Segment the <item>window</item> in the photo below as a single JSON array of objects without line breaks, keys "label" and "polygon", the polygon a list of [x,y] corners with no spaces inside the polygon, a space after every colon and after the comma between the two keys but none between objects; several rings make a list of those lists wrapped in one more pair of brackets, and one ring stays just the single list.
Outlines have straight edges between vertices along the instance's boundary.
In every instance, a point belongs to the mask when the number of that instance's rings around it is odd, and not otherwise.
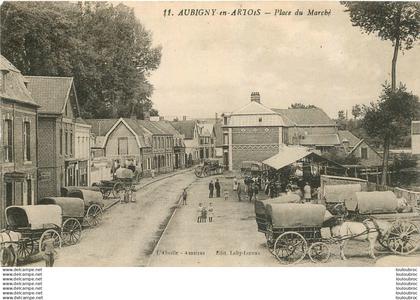
[{"label": "window", "polygon": [[363,159],[367,159],[368,157],[368,149],[366,147],[362,147],[364,148],[361,148],[361,158]]},{"label": "window", "polygon": [[126,137],[121,137],[119,138],[118,139],[118,155],[127,155],[128,153],[128,138]]},{"label": "window", "polygon": [[4,134],[3,132],[4,140],[4,161],[7,162],[12,162],[13,160],[13,124],[12,120],[8,119],[7,118],[4,122]]},{"label": "window", "polygon": [[30,122],[24,122],[23,125],[23,142],[24,160],[26,161],[30,161],[31,159],[31,145],[30,126]]},{"label": "window", "polygon": [[70,132],[70,154],[74,153],[73,152],[73,134],[74,133]]},{"label": "window", "polygon": [[26,183],[27,189],[27,205],[31,205],[32,203],[32,180],[28,179]]},{"label": "window", "polygon": [[60,129],[59,144],[60,155],[64,154],[63,153],[63,129]]},{"label": "window", "polygon": [[68,132],[66,129],[65,134],[65,154],[68,155]]},{"label": "window", "polygon": [[6,207],[13,205],[13,194],[14,186],[12,182],[6,182],[5,185],[5,193],[6,203]]}]

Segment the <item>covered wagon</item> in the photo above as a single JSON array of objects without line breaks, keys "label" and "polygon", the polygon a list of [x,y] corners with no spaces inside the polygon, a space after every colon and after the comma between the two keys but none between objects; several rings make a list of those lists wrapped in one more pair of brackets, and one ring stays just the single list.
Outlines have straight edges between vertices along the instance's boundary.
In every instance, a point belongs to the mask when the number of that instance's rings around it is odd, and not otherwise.
[{"label": "covered wagon", "polygon": [[20,234],[19,240],[17,242],[17,255],[19,260],[25,260],[38,249],[38,251],[42,251],[42,247],[45,240],[51,236],[54,240],[54,247],[61,247],[62,240],[61,237],[62,215],[62,210],[60,206],[56,205],[51,205],[45,206],[39,205],[27,205],[25,206],[10,206],[5,209],[5,214],[7,226],[7,229],[11,230]]},{"label": "covered wagon", "polygon": [[362,186],[359,184],[344,184],[342,185],[325,185],[323,194],[323,198],[325,202],[327,210],[331,212],[334,216],[335,215],[345,214],[345,203],[351,202],[355,201],[356,196],[356,192],[360,192],[362,190]]},{"label": "covered wagon", "polygon": [[311,258],[316,257],[316,261],[324,261],[328,259],[330,255],[329,249],[327,245],[321,241],[321,231],[325,218],[327,212],[325,206],[320,204],[280,203],[272,203],[266,205],[267,221],[267,243],[272,252],[281,263],[296,263],[302,260],[308,253]]}]

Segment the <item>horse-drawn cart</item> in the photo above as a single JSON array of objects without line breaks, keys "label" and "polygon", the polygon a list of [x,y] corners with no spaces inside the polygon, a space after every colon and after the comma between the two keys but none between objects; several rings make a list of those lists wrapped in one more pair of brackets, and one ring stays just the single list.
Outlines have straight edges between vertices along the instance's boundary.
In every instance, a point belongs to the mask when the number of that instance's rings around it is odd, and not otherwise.
[{"label": "horse-drawn cart", "polygon": [[41,252],[45,240],[50,237],[54,239],[54,247],[61,248],[62,242],[62,224],[63,226],[62,210],[60,206],[56,205],[30,205],[26,206],[8,206],[5,210],[7,229],[17,234],[18,237],[16,241],[10,241],[17,244],[17,259],[21,261],[26,260],[29,256],[37,251]]},{"label": "horse-drawn cart", "polygon": [[103,209],[105,205],[103,200],[103,196],[99,190],[87,189],[84,187],[66,187],[62,189],[62,197],[70,197],[79,198],[83,200],[84,204],[84,209],[85,213],[84,220],[86,224],[92,227],[97,225],[101,222],[103,213]]},{"label": "horse-drawn cart", "polygon": [[116,170],[115,175],[113,180],[101,180],[100,183],[94,183],[93,186],[99,188],[99,189],[103,196],[103,198],[109,198],[111,195],[115,198],[122,198],[127,190],[133,190],[136,184],[138,184],[140,179],[139,173],[133,172],[129,169],[124,168],[120,168]]},{"label": "horse-drawn cart", "polygon": [[224,169],[223,165],[221,165],[218,159],[206,159],[203,163],[203,164],[196,167],[194,171],[194,172],[196,176],[201,178],[213,175],[222,174],[223,174],[223,169]]},{"label": "horse-drawn cart", "polygon": [[318,204],[280,203],[270,203],[266,205],[267,222],[266,233],[267,244],[270,250],[281,263],[287,264],[296,263],[302,260],[308,254],[311,259],[315,261],[327,261],[330,255],[330,251],[327,244],[322,242],[321,229],[325,220],[326,212],[325,206]]}]

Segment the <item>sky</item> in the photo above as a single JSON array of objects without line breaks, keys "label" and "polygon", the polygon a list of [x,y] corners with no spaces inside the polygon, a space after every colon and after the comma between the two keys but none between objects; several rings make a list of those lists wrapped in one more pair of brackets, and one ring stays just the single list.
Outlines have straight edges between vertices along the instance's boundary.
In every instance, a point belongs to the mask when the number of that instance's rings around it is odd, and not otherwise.
[{"label": "sky", "polygon": [[[153,37],[153,45],[162,45],[162,60],[159,68],[151,74],[150,80],[154,87],[152,99],[155,108],[164,116],[213,117],[218,113],[235,111],[249,102],[251,92],[258,91],[265,106],[275,108],[287,108],[292,103],[299,102],[319,106],[331,117],[337,117],[337,110],[347,110],[351,118],[351,107],[356,104],[367,104],[378,99],[383,82],[390,81],[391,63],[393,48],[390,41],[382,41],[375,35],[368,35],[362,32],[359,27],[353,27],[343,6],[336,2],[177,2],[133,2],[123,2],[134,9],[136,16]],[[412,49],[398,54],[397,81],[403,81],[414,94],[420,95],[420,44]],[[261,9],[260,16],[178,16],[181,9],[221,9],[231,12],[235,9]],[[331,10],[331,16],[307,16],[308,9]],[[292,12],[290,16],[274,16],[275,9]],[[163,17],[164,9],[171,9],[173,16]],[[304,12],[302,16],[293,15],[298,8]]]}]

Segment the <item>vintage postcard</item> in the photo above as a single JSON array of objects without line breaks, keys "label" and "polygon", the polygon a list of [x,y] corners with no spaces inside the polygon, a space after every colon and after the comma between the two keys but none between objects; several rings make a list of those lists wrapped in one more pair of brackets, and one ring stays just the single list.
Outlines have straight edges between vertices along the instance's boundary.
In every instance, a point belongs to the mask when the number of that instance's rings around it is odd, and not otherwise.
[{"label": "vintage postcard", "polygon": [[420,262],[420,179],[420,85],[419,60],[420,7],[418,2],[92,2],[5,2],[1,4],[0,125],[1,262],[4,267],[274,267],[282,266],[331,267],[419,266]]}]

